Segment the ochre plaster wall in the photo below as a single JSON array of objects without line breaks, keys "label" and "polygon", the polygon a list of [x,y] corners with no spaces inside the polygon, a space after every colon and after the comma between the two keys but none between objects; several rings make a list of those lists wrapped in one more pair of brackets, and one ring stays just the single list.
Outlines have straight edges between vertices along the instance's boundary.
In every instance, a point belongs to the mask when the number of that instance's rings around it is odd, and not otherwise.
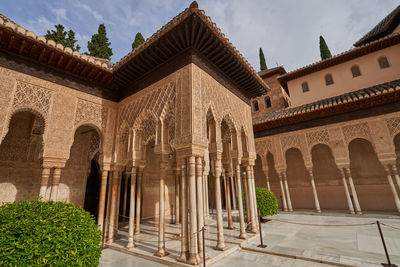
[{"label": "ochre plaster wall", "polygon": [[[379,84],[400,78],[400,49],[400,44],[386,48],[345,62],[298,78],[287,82],[291,99],[292,106],[298,106],[319,100]],[[378,62],[379,56],[386,56],[390,64],[389,68],[381,69]],[[362,75],[354,78],[352,78],[351,66],[358,65]],[[325,84],[325,74],[331,74],[335,83],[329,85]],[[307,82],[310,91],[303,93],[302,89],[302,82]]]}]

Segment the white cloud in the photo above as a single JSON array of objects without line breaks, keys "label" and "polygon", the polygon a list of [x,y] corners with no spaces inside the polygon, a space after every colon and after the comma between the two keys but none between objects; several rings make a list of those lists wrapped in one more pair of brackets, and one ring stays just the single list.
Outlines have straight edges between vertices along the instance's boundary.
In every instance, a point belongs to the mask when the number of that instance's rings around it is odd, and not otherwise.
[{"label": "white cloud", "polygon": [[50,7],[51,12],[56,16],[56,21],[60,23],[63,21],[70,21],[68,17],[67,16],[67,12],[65,8],[52,8]]}]

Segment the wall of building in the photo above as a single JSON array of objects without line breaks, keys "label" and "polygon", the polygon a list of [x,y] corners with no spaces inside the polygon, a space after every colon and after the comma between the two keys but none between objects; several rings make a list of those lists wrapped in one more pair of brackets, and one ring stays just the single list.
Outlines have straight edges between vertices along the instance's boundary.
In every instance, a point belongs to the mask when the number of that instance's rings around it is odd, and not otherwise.
[{"label": "wall of building", "polygon": [[[400,49],[400,44],[395,45],[345,62],[301,77],[287,82],[291,99],[292,106],[298,106],[322,99],[328,98],[334,96],[386,82],[400,78]],[[381,69],[378,62],[378,58],[382,56],[386,56],[390,64],[390,68]],[[362,75],[354,78],[352,77],[351,66],[358,65]],[[325,74],[331,74],[333,78],[334,83],[330,85],[325,84]],[[302,82],[308,82],[309,92],[303,92],[302,87]]]},{"label": "wall of building", "polygon": [[[291,104],[290,98],[284,90],[277,78],[280,74],[276,74],[265,78],[262,78],[271,89],[267,94],[253,99],[251,101],[253,104],[253,101],[258,101],[259,110],[257,111],[254,110],[254,107],[252,107],[252,116],[256,116],[277,110],[281,109],[286,108],[285,99],[289,107]],[[271,100],[271,107],[266,107],[265,98],[267,96],[269,96]]]},{"label": "wall of building", "polygon": [[[315,209],[315,202],[312,190],[310,173],[311,169],[315,182],[319,201],[321,209],[348,210],[341,170],[348,167],[354,182],[360,205],[362,210],[381,211],[396,211],[395,199],[388,182],[388,174],[385,170],[384,166],[395,166],[400,167],[396,162],[398,153],[400,128],[400,111],[387,114],[360,119],[291,131],[256,139],[256,151],[260,158],[256,163],[263,166],[255,168],[255,175],[258,185],[265,186],[264,181],[269,177],[271,188],[279,200],[282,196],[279,180],[279,175],[285,174],[287,178],[293,209]],[[397,170],[392,170],[390,174],[395,185],[397,194],[400,194],[400,187],[396,183],[394,175]]]}]

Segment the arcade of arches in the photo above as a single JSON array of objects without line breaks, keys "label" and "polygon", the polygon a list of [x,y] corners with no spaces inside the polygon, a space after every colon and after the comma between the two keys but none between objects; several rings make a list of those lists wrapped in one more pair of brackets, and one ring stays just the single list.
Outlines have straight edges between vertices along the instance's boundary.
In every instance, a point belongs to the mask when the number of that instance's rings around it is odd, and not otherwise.
[{"label": "arcade of arches", "polygon": [[400,202],[399,197],[400,191],[399,162],[400,141],[399,114],[393,113],[366,119],[335,124],[264,137],[256,139],[256,146],[257,156],[255,169],[256,185],[270,188],[278,198],[280,208],[285,211],[302,210],[314,210],[318,212],[322,210],[340,210],[360,214],[364,211],[400,212]]}]

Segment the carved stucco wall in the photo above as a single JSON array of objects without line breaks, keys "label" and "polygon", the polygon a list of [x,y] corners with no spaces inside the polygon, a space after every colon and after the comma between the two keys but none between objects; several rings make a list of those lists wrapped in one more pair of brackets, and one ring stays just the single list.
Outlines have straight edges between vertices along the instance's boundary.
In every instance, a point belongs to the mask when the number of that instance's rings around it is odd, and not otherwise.
[{"label": "carved stucco wall", "polygon": [[241,129],[245,130],[248,140],[248,149],[255,161],[255,148],[251,112],[251,107],[217,81],[211,76],[196,65],[192,64],[192,73],[193,95],[192,99],[193,111],[192,117],[193,125],[193,136],[195,143],[205,145],[207,145],[206,120],[207,111],[211,108],[217,121],[220,123],[224,117],[229,116],[233,121],[237,132],[240,133]]},{"label": "carved stucco wall", "polygon": [[40,115],[44,118],[45,124],[45,131],[43,137],[43,156],[63,159],[68,160],[70,148],[72,144],[75,131],[78,127],[85,124],[89,124],[95,127],[102,135],[103,153],[106,161],[111,161],[114,133],[114,124],[116,113],[116,103],[109,101],[57,84],[5,68],[0,67],[0,136],[2,141],[8,130],[9,121],[14,113],[20,110],[28,110]]},{"label": "carved stucco wall", "polygon": [[[286,169],[285,150],[292,148],[298,148],[301,152],[306,165],[312,166],[312,150],[315,145],[320,144],[327,145],[331,151],[334,162],[329,166],[322,168],[318,165],[318,170],[313,171],[322,208],[341,209],[347,209],[341,178],[336,168],[350,164],[348,146],[351,141],[357,138],[368,140],[376,154],[382,164],[388,162],[393,163],[396,158],[393,140],[396,135],[400,133],[400,112],[349,121],[305,129],[256,139],[256,152],[262,159],[269,150],[274,155],[275,169]],[[359,177],[354,173],[354,181],[359,197],[364,209],[381,210],[395,210],[393,198],[384,174],[378,177],[366,178]],[[313,209],[312,195],[307,187],[292,187],[293,183],[288,180],[293,202],[300,199],[310,199],[309,203],[299,203]],[[279,182],[275,181],[270,183],[272,191],[279,197],[281,193]],[[257,169],[256,179],[265,179],[264,173]],[[372,203],[371,197],[379,200],[379,207]],[[331,177],[322,181],[323,177]],[[269,148],[271,141],[273,149]],[[325,157],[330,156],[325,153]]]}]

